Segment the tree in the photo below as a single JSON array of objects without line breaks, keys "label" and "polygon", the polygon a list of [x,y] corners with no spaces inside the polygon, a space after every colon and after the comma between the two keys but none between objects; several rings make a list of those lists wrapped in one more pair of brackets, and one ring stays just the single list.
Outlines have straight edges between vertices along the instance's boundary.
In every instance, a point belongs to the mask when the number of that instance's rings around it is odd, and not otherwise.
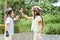
[{"label": "tree", "polygon": [[4,23],[6,18],[5,12],[7,7],[7,0],[4,0]]}]

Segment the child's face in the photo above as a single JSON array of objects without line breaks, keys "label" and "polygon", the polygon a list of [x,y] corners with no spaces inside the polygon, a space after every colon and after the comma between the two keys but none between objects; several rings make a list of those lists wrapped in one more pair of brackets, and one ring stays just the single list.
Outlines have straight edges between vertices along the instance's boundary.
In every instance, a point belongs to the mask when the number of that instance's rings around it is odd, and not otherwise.
[{"label": "child's face", "polygon": [[36,11],[35,13],[32,9],[32,14],[33,16],[36,15]]},{"label": "child's face", "polygon": [[11,15],[11,17],[14,17],[14,12],[12,10]]},{"label": "child's face", "polygon": [[34,11],[32,9],[32,16],[34,16]]}]

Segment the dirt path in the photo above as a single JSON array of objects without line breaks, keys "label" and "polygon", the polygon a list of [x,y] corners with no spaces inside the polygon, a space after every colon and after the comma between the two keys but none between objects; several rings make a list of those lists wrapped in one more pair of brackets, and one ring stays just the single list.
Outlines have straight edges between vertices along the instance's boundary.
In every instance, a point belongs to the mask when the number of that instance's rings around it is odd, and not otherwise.
[{"label": "dirt path", "polygon": [[[18,33],[20,34],[16,34],[13,36],[13,40],[33,40],[33,33]],[[60,40],[60,35],[42,35],[42,40]],[[2,34],[0,34],[0,40],[4,40],[4,35]]]}]

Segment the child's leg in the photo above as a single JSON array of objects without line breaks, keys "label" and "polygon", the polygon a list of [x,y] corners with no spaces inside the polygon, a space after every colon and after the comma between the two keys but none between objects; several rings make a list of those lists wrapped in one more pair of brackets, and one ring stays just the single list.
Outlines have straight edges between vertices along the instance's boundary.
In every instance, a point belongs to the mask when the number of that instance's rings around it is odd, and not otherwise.
[{"label": "child's leg", "polygon": [[9,39],[12,40],[12,36],[9,36]]},{"label": "child's leg", "polygon": [[5,40],[12,40],[12,36],[6,37],[5,35]]},{"label": "child's leg", "polygon": [[38,40],[42,40],[42,36],[38,33]]},{"label": "child's leg", "polygon": [[32,40],[38,40],[38,33],[36,32],[34,32],[34,39]]},{"label": "child's leg", "polygon": [[8,37],[5,37],[5,40],[8,40]]}]

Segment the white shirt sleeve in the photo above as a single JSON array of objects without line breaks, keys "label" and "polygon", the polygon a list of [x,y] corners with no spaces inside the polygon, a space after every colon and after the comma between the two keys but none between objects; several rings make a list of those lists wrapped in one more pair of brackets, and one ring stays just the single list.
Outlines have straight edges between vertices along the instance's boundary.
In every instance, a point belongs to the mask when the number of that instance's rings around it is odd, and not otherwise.
[{"label": "white shirt sleeve", "polygon": [[10,23],[10,19],[8,18],[7,18],[5,23]]},{"label": "white shirt sleeve", "polygon": [[12,20],[15,21],[17,19],[15,18]]},{"label": "white shirt sleeve", "polygon": [[36,21],[38,22],[42,20],[40,16],[38,16]]}]

